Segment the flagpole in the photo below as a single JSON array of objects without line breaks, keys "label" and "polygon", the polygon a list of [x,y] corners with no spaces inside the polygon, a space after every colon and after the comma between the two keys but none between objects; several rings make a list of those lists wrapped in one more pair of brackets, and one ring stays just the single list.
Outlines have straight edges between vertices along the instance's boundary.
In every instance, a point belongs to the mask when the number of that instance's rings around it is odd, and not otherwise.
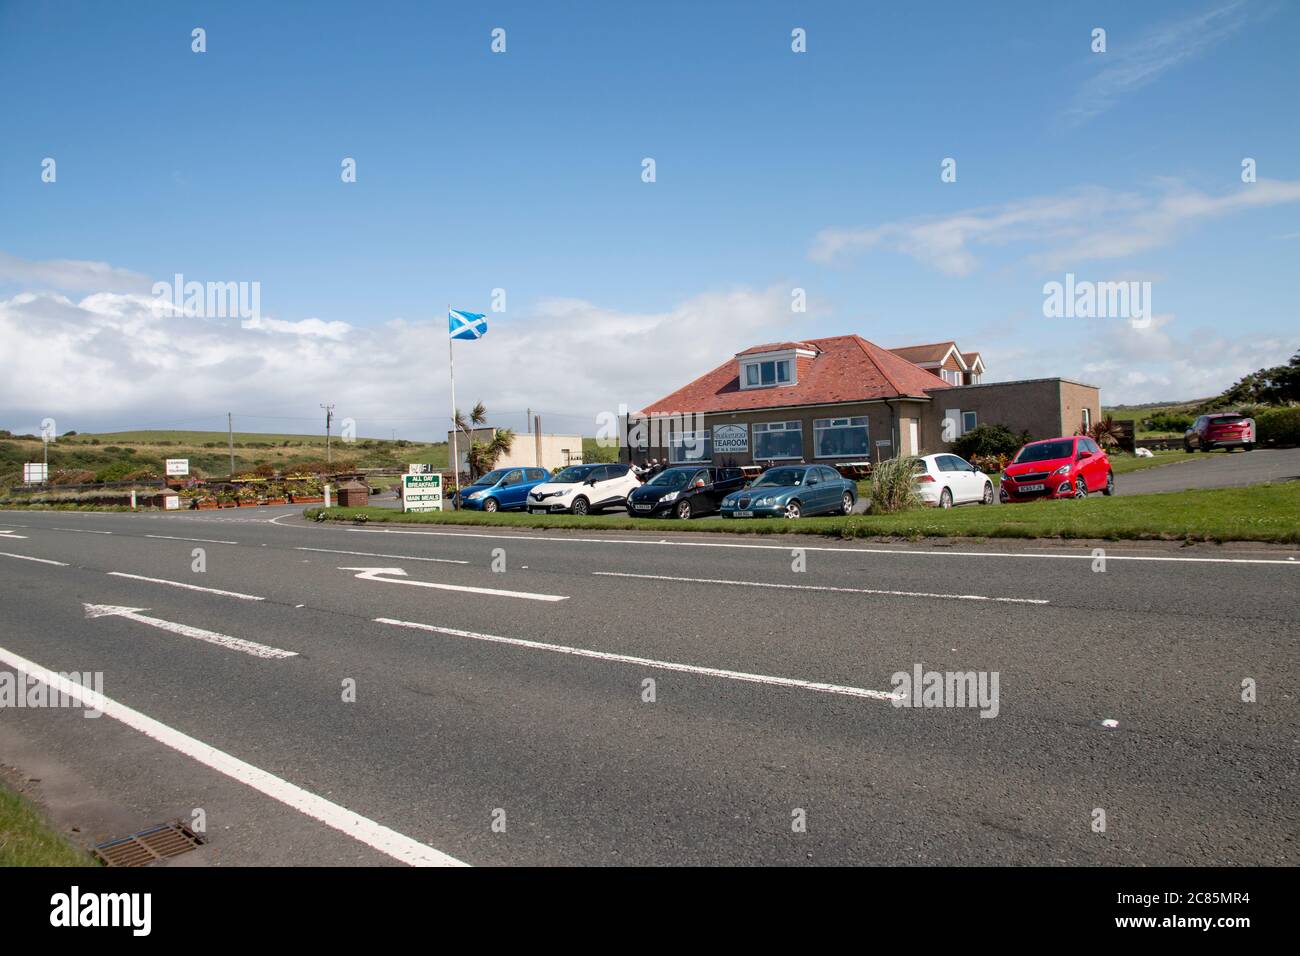
[{"label": "flagpole", "polygon": [[[459,488],[459,473],[456,410],[454,383],[454,339],[449,330],[448,334],[449,346],[449,363],[451,402],[451,419],[452,423],[451,436],[451,467],[458,496]],[[448,303],[447,310],[448,321],[450,324],[450,306]]]}]

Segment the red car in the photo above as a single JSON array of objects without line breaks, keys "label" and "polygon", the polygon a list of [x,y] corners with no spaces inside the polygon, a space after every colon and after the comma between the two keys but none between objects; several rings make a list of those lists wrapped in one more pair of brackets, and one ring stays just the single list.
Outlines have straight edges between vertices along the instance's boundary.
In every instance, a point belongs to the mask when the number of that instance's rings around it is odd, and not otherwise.
[{"label": "red car", "polygon": [[1085,498],[1089,492],[1099,491],[1108,496],[1115,492],[1114,476],[1108,457],[1091,437],[1071,436],[1032,442],[1023,446],[1005,470],[1001,481],[1000,499],[1003,504],[1049,498]]},{"label": "red car", "polygon": [[1226,449],[1241,447],[1246,451],[1252,450],[1256,440],[1255,423],[1251,418],[1235,413],[1216,413],[1200,416],[1184,434],[1184,451],[1191,452],[1198,450],[1208,452],[1219,446]]}]

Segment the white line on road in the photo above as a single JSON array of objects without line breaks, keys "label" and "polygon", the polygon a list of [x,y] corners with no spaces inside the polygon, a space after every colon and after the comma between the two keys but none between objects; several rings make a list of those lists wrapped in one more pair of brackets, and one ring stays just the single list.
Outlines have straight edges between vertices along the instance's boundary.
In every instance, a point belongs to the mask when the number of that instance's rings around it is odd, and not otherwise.
[{"label": "white line on road", "polygon": [[354,575],[357,579],[377,581],[381,583],[401,584],[443,590],[552,602],[567,600],[568,596],[517,591],[411,580],[404,578],[406,572],[400,568],[382,568],[344,567],[338,569],[362,572]]},{"label": "white line on road", "polygon": [[231,597],[244,600],[255,601],[266,600],[262,597],[243,593],[199,586],[187,583],[168,580],[121,572],[106,572],[111,576],[162,584],[180,588]]},{"label": "white line on road", "polygon": [[60,681],[58,674],[0,647],[0,661],[66,694],[162,744],[394,859],[412,866],[466,866],[463,862],[297,786],[187,735],[101,694],[68,681]]},{"label": "white line on road", "polygon": [[[620,545],[637,545],[789,551],[796,546],[802,550],[843,554],[872,554],[926,557],[1037,558],[1094,561],[1093,554],[1065,554],[991,551],[914,550],[877,548],[829,547],[800,544],[747,544],[732,542],[679,541],[662,539],[565,537],[527,534],[504,534],[348,528],[344,530],[360,533],[443,536],[579,544]],[[1300,562],[1292,559],[1258,559],[1117,555],[1107,550],[1106,561],[1282,565],[1300,568]]]},{"label": "white line on road", "polygon": [[470,564],[467,560],[411,556],[407,555],[381,554],[377,553],[330,549],[301,547],[297,547],[295,550],[314,552],[360,556],[371,556],[412,561],[459,564],[463,565]]},{"label": "white line on road", "polygon": [[25,555],[6,552],[0,552],[0,555],[25,560],[48,564],[58,566],[68,566],[66,563],[62,562]]},{"label": "white line on road", "polygon": [[511,638],[387,618],[376,618],[374,622],[481,641],[509,645],[619,663],[626,663],[653,668],[774,686],[780,686],[831,694],[889,701],[901,699],[901,695],[889,692],[782,677],[749,673],[652,659],[521,639]]},{"label": "white line on road", "polygon": [[0,540],[9,540],[22,539],[24,540],[28,537],[24,535],[20,535],[8,530],[0,531]]},{"label": "white line on road", "polygon": [[200,628],[151,617],[138,613],[147,609],[85,603],[86,618],[116,616],[205,642],[265,659],[280,659],[298,656],[297,653],[237,638]]},{"label": "white line on road", "polygon": [[171,536],[146,534],[142,537],[149,538],[173,540],[204,543],[213,543],[231,545],[237,545],[238,542],[224,540]]},{"label": "white line on road", "polygon": [[54,530],[78,533],[87,533],[105,535],[110,535],[114,533],[110,531],[87,529],[80,529],[57,527],[53,527],[49,530]]},{"label": "white line on road", "polygon": [[616,572],[592,572],[593,575],[692,583],[830,592],[975,601],[1044,605],[1048,604],[1049,600],[962,594],[869,589],[847,587],[808,585],[684,577]]}]

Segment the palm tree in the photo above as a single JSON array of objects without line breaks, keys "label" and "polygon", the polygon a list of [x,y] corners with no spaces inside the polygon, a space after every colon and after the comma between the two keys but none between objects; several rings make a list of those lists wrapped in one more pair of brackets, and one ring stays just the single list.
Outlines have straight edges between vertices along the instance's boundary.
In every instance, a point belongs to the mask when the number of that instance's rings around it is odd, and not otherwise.
[{"label": "palm tree", "polygon": [[514,441],[514,432],[509,429],[493,429],[492,439],[487,442],[476,440],[474,430],[485,425],[487,420],[487,411],[481,400],[471,409],[468,422],[460,410],[456,410],[454,420],[456,430],[464,435],[467,445],[466,458],[471,480],[491,470],[502,455],[508,453]]},{"label": "palm tree", "polygon": [[1093,423],[1091,428],[1085,429],[1081,428],[1079,434],[1083,434],[1094,439],[1103,449],[1117,447],[1120,441],[1124,436],[1124,431],[1112,416],[1108,415]]}]

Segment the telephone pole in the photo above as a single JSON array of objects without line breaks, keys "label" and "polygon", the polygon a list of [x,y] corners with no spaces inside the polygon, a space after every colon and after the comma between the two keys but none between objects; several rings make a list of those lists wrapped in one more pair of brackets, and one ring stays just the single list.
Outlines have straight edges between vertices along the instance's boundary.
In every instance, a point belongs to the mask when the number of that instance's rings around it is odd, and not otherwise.
[{"label": "telephone pole", "polygon": [[230,468],[230,477],[233,478],[235,469],[233,444],[233,420],[232,413],[228,412],[228,436],[229,446]]},{"label": "telephone pole", "polygon": [[326,411],[326,438],[327,464],[332,463],[330,438],[331,432],[332,413],[335,406],[334,404],[329,404],[321,403],[320,407]]}]

